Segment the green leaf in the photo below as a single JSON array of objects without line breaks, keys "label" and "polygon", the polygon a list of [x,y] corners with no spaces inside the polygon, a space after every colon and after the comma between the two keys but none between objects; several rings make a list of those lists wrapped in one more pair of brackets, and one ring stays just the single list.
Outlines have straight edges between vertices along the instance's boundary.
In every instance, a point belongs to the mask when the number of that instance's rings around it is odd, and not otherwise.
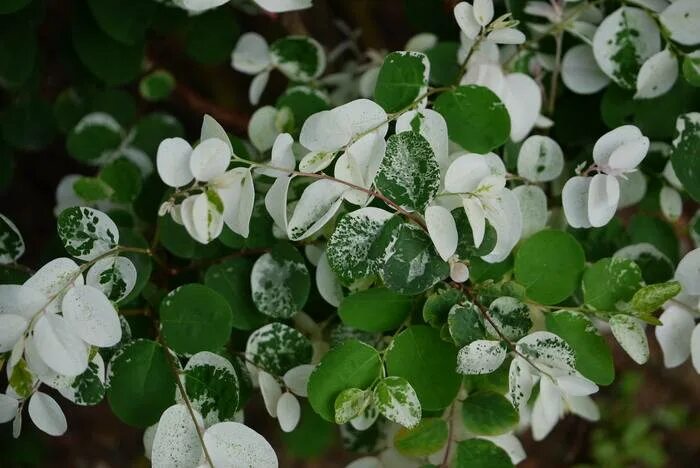
[{"label": "green leaf", "polygon": [[74,257],[84,260],[92,260],[117,247],[119,240],[119,231],[113,221],[103,212],[88,207],[74,207],[64,210],[59,216],[57,222],[58,234],[67,252]]},{"label": "green leaf", "polygon": [[442,340],[438,330],[424,325],[416,325],[408,328],[396,336],[386,354],[386,364],[388,375],[402,377],[406,379],[417,393],[423,410],[430,411],[440,410],[452,403],[459,389],[461,382],[461,376],[455,372],[457,353],[455,346]]},{"label": "green leaf", "polygon": [[35,381],[33,376],[24,358],[21,358],[13,368],[8,380],[9,387],[20,397],[27,398],[32,394]]},{"label": "green leaf", "polygon": [[146,427],[157,422],[165,409],[174,404],[175,388],[176,388],[175,373],[171,366],[170,359],[166,354],[166,350],[156,342],[148,340],[137,340],[127,344],[112,357],[109,367],[109,378],[107,394],[110,407],[116,416],[125,423],[140,427]]},{"label": "green leaf", "polygon": [[393,233],[390,243],[385,253],[385,257],[381,275],[387,287],[402,294],[418,294],[428,289],[449,275],[449,266],[437,254],[427,233],[418,227],[410,224],[401,224]]},{"label": "green leaf", "polygon": [[700,87],[700,54],[696,50],[695,52],[685,55],[682,66],[682,70],[683,76],[687,82],[693,86]]},{"label": "green leaf", "polygon": [[474,434],[495,436],[511,431],[520,419],[518,413],[510,402],[501,394],[491,391],[479,391],[469,395],[462,405],[462,417],[465,428]]},{"label": "green leaf", "polygon": [[110,198],[115,202],[120,203],[132,203],[140,193],[142,186],[141,172],[135,164],[124,158],[119,158],[106,165],[100,172],[99,178],[107,184],[112,190]]},{"label": "green leaf", "polygon": [[88,363],[88,368],[81,374],[73,379],[68,387],[59,389],[60,393],[68,399],[78,405],[85,406],[91,406],[99,404],[104,398],[106,392],[105,381],[105,368],[103,359],[97,352],[92,360]]},{"label": "green leaf", "polygon": [[241,31],[231,8],[219,8],[199,14],[188,19],[186,28],[185,51],[188,56],[200,63],[213,65],[223,62],[229,58]]},{"label": "green leaf", "polygon": [[270,49],[270,57],[272,62],[285,76],[294,81],[307,82],[317,78],[322,74],[325,69],[326,63],[325,53],[321,45],[312,38],[303,36],[289,36],[284,38],[279,39],[271,44]]},{"label": "green leaf", "polygon": [[526,294],[531,299],[545,305],[558,304],[571,295],[577,288],[582,271],[583,272],[585,259],[583,250],[579,243],[569,234],[561,231],[549,230],[542,230],[523,242],[516,253],[514,271],[516,280],[526,287]]},{"label": "green leaf", "polygon": [[426,52],[431,65],[430,74],[430,82],[440,86],[453,85],[457,79],[459,71],[460,65],[457,61],[458,53],[460,46],[459,42],[440,42]]},{"label": "green leaf", "polygon": [[145,100],[155,102],[167,99],[171,94],[175,88],[176,84],[175,79],[171,73],[166,70],[156,70],[142,78],[139,84],[139,93]]},{"label": "green leaf", "polygon": [[250,330],[260,327],[267,322],[268,318],[257,310],[252,300],[250,280],[250,275],[253,264],[250,259],[243,257],[238,257],[210,266],[206,272],[204,282],[206,286],[218,292],[230,305],[232,312],[232,326],[237,329]]},{"label": "green leaf", "polygon": [[253,301],[260,312],[274,318],[289,318],[301,310],[306,303],[310,288],[310,277],[303,258],[297,250],[290,243],[278,243],[271,251],[258,258],[251,271],[251,288]]},{"label": "green leaf", "polygon": [[[532,327],[532,321],[530,315],[529,307],[518,299],[511,297],[505,296],[495,299],[489,306],[489,315],[498,330],[510,340],[514,342],[525,336]],[[496,338],[501,337],[490,322],[485,322],[486,331],[492,336]]]},{"label": "green leaf", "polygon": [[386,112],[391,113],[397,112],[409,106],[419,97],[426,93],[430,71],[430,64],[425,54],[419,52],[399,51],[387,55],[379,72],[374,93],[376,102],[383,107]]},{"label": "green leaf", "polygon": [[581,313],[570,311],[561,311],[545,314],[546,328],[563,339],[573,350],[575,355],[575,367],[583,376],[600,385],[609,385],[614,379],[615,372],[613,364],[611,351],[591,320]]},{"label": "green leaf", "polygon": [[136,124],[132,131],[133,138],[131,144],[135,147],[139,148],[151,157],[155,157],[158,147],[161,141],[167,138],[180,137],[184,137],[184,130],[180,122],[170,114],[155,112],[142,117]]},{"label": "green leaf", "polygon": [[309,363],[312,359],[313,349],[311,342],[302,333],[295,329],[279,322],[274,322],[263,326],[252,333],[248,339],[246,347],[246,357],[263,370],[273,375],[282,376],[289,370],[300,365]]},{"label": "green leaf", "polygon": [[672,225],[664,220],[659,218],[641,214],[636,214],[630,221],[628,228],[631,238],[631,243],[635,244],[644,243],[651,244],[664,254],[674,263],[678,263],[680,247],[679,242]]},{"label": "green leaf", "polygon": [[335,440],[337,432],[335,426],[318,416],[306,401],[303,401],[301,407],[301,418],[299,423],[293,431],[289,432],[281,432],[280,436],[285,446],[286,452],[294,456],[306,459],[320,457],[332,447]]},{"label": "green leaf", "polygon": [[476,305],[470,302],[467,302],[461,305],[456,305],[451,308],[448,317],[448,322],[449,332],[456,346],[461,348],[476,340],[483,339],[486,337],[486,332],[481,314]]},{"label": "green leaf", "polygon": [[416,132],[403,132],[389,136],[385,154],[378,171],[375,182],[377,189],[389,198],[407,210],[422,212],[437,193],[440,183],[440,171],[431,146],[425,138]]},{"label": "green leaf", "polygon": [[323,93],[316,89],[306,86],[295,86],[288,89],[277,99],[275,107],[278,109],[289,108],[294,116],[294,123],[296,128],[300,129],[307,118],[315,113],[330,109],[329,108],[328,98]]},{"label": "green leaf", "polygon": [[238,378],[234,367],[227,359],[219,355],[205,351],[196,354],[190,359],[184,369],[184,387],[192,405],[202,416],[207,426],[229,420],[233,420],[239,404],[239,389]]},{"label": "green leaf", "polygon": [[444,289],[438,290],[429,295],[423,306],[422,316],[424,321],[436,328],[441,327],[448,319],[448,315],[454,305],[466,300],[466,296],[458,289],[452,287]]},{"label": "green leaf", "polygon": [[421,416],[421,406],[415,391],[409,383],[404,378],[395,376],[390,376],[381,380],[378,384],[374,392],[374,404],[380,413],[389,420],[407,428],[415,427],[420,422]]},{"label": "green leaf", "polygon": [[[0,83],[2,83],[3,87],[12,88],[20,86],[30,79],[35,69],[38,49],[36,35],[32,29],[25,24],[19,22],[15,23],[5,24],[0,29]],[[17,52],[21,49],[21,53]]]},{"label": "green leaf", "polygon": [[482,86],[470,85],[468,86],[460,86],[455,90],[443,93],[435,101],[434,107],[446,120],[450,139],[462,146],[465,150],[480,154],[484,154],[504,144],[510,135],[510,118],[504,104],[500,100],[492,91]]},{"label": "green leaf", "polygon": [[344,298],[338,309],[338,313],[343,323],[359,330],[370,332],[381,332],[396,329],[404,322],[414,307],[414,300],[409,296],[402,295],[385,288],[373,288],[354,293]]},{"label": "green leaf", "polygon": [[3,139],[13,148],[24,151],[37,151],[45,148],[52,142],[56,132],[54,120],[52,113],[52,107],[46,102],[37,98],[19,99],[4,108],[0,124]]},{"label": "green leaf", "polygon": [[340,393],[335,400],[334,405],[334,418],[336,424],[345,424],[360,415],[360,414],[371,400],[371,392],[356,388],[348,388]]},{"label": "green leaf", "polygon": [[445,444],[448,438],[448,426],[445,420],[438,418],[424,418],[418,425],[411,429],[403,428],[399,429],[394,438],[394,447],[403,455],[411,457],[423,457],[439,451]]},{"label": "green leaf", "polygon": [[671,155],[671,160],[674,171],[688,193],[696,201],[700,201],[700,114],[696,113],[692,113],[679,116],[676,122],[676,128],[678,135],[674,141],[674,149]]},{"label": "green leaf", "polygon": [[335,400],[342,391],[351,388],[367,389],[381,374],[382,362],[378,352],[372,347],[356,340],[349,340],[332,349],[326,354],[310,376],[308,387],[309,401],[314,410],[327,421],[334,422],[335,406]]},{"label": "green leaf", "polygon": [[367,207],[352,212],[341,218],[329,240],[326,253],[331,268],[342,281],[348,284],[371,275],[377,271],[379,267],[377,259],[370,255],[372,246],[379,236],[385,224],[392,216],[390,212],[372,207]]},{"label": "green leaf", "polygon": [[23,8],[29,4],[32,0],[5,0],[0,7],[0,14],[7,14],[15,12]]},{"label": "green leaf", "polygon": [[228,303],[220,294],[205,286],[198,284],[188,284],[177,288],[166,296],[160,304],[161,334],[168,346],[178,353],[187,354],[192,354],[202,351],[216,351],[225,345],[229,338],[231,331],[232,312]]},{"label": "green leaf", "polygon": [[639,266],[644,280],[647,284],[658,283],[666,281],[672,278],[674,273],[674,265],[668,257],[652,244],[646,243],[640,243],[638,244],[630,244],[614,253],[614,257],[619,257],[629,259]]},{"label": "green leaf", "polygon": [[157,7],[155,2],[139,0],[88,0],[88,4],[93,15],[102,30],[115,40],[127,44],[134,44],[143,40]]},{"label": "green leaf", "polygon": [[69,133],[66,141],[67,151],[74,158],[82,162],[88,162],[98,160],[99,158],[107,156],[118,149],[122,141],[122,129],[118,122],[110,115],[103,113],[91,113],[82,118]]},{"label": "green leaf", "polygon": [[108,184],[96,177],[79,177],[73,184],[73,189],[78,197],[88,202],[94,202],[102,200],[108,200],[113,191],[112,189]]},{"label": "green leaf", "polygon": [[1,214],[0,215],[0,264],[6,264],[13,263],[25,252],[25,243],[18,229],[10,219]]},{"label": "green leaf", "polygon": [[681,292],[681,284],[677,281],[670,281],[670,282],[648,285],[643,287],[635,292],[630,302],[630,304],[635,311],[643,315],[650,314],[654,312],[662,306],[667,301],[671,299]]},{"label": "green leaf", "polygon": [[585,272],[582,279],[582,288],[585,303],[596,309],[606,311],[616,311],[615,305],[620,301],[628,301],[643,284],[642,274],[640,269],[633,261],[618,257],[614,257],[600,260],[588,268]]},{"label": "green leaf", "polygon": [[491,441],[477,438],[473,438],[458,443],[457,448],[457,456],[454,468],[510,468],[514,466],[508,454],[501,448]]}]

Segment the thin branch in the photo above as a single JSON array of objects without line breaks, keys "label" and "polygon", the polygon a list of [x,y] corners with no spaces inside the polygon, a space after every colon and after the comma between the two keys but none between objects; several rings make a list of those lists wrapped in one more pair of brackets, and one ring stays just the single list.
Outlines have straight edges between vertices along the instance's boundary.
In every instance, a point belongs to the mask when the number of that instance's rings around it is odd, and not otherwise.
[{"label": "thin branch", "polygon": [[554,114],[558,86],[559,76],[561,70],[562,58],[563,32],[559,31],[555,36],[555,43],[556,47],[554,68],[551,79],[548,100],[548,113],[550,116]]}]

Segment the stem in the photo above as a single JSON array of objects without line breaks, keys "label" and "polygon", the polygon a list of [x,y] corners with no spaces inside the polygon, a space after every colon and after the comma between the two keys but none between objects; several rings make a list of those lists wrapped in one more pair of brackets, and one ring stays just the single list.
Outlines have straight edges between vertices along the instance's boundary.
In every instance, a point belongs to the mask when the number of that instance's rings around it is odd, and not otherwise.
[{"label": "stem", "polygon": [[205,458],[210,467],[215,468],[204,441],[202,428],[199,425],[190,401],[180,378],[180,373],[172,355],[171,351],[161,337],[161,344],[166,348],[165,351],[171,370],[175,378],[177,387],[184,401],[189,414],[196,429],[199,440],[202,447]]},{"label": "stem", "polygon": [[441,463],[440,466],[446,468],[448,465],[452,442],[453,433],[454,429],[454,420],[453,415],[456,402],[453,401],[448,414],[448,433],[446,450]]},{"label": "stem", "polygon": [[548,114],[551,116],[554,112],[556,100],[556,96],[558,87],[559,76],[561,68],[562,58],[563,32],[559,31],[555,36],[556,51],[555,52],[555,63],[550,85],[548,105]]}]

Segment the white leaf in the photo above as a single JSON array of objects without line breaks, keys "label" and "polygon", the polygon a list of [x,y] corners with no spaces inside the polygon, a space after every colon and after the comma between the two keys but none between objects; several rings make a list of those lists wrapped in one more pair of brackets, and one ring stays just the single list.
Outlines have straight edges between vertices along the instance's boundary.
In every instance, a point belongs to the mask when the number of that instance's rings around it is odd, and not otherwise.
[{"label": "white leaf", "polygon": [[31,396],[28,407],[28,412],[32,421],[39,429],[48,434],[54,436],[59,436],[65,433],[67,429],[67,421],[58,403],[50,396],[38,391]]},{"label": "white leaf", "polygon": [[525,460],[526,454],[521,443],[517,437],[511,433],[494,436],[479,436],[479,438],[491,441],[506,452],[509,456],[514,466]]},{"label": "white leaf", "polygon": [[252,75],[258,74],[262,72],[270,66],[270,54],[267,42],[261,35],[253,32],[249,32],[242,35],[239,39],[232,53],[231,60],[231,65],[235,70]]},{"label": "white leaf", "polygon": [[150,426],[145,429],[142,439],[142,441],[144,448],[144,456],[150,461],[152,457],[152,449],[155,436],[157,429],[158,423]]},{"label": "white leaf", "polygon": [[555,378],[556,383],[560,390],[564,392],[565,394],[575,396],[585,396],[593,394],[597,392],[599,388],[594,382],[582,376],[579,372],[575,372],[556,377]]},{"label": "white leaf", "polygon": [[15,418],[18,409],[19,403],[18,399],[6,394],[0,394],[0,424],[5,423]]},{"label": "white leaf", "polygon": [[98,289],[92,286],[85,285],[72,287],[65,295],[62,302],[63,317],[74,332],[87,343],[100,347],[109,347],[118,343],[121,339],[122,332],[120,322],[116,311],[113,305],[105,295]]},{"label": "white leaf", "polygon": [[106,296],[112,298],[113,302],[118,302],[127,296],[132,290],[136,282],[137,276],[137,271],[133,263],[127,257],[115,256],[113,257],[105,258],[98,261],[89,269],[85,280],[87,285],[91,286],[98,289]]},{"label": "white leaf", "polygon": [[564,164],[563,152],[557,142],[550,138],[545,136],[536,135],[528,138],[524,141],[519,151],[517,165],[519,175],[533,182],[547,182],[555,179],[561,174]]},{"label": "white leaf", "polygon": [[299,169],[301,172],[314,173],[318,172],[326,168],[332,163],[336,153],[330,152],[324,152],[314,151],[306,154],[299,163]]},{"label": "white leaf", "polygon": [[644,325],[640,320],[628,315],[620,314],[615,314],[609,320],[609,324],[614,337],[627,354],[638,364],[643,364],[649,359],[649,347]]},{"label": "white leaf", "polygon": [[291,240],[300,240],[309,237],[324,226],[335,214],[342,203],[342,195],[348,189],[346,185],[330,180],[322,179],[314,182],[305,189],[295,208],[287,227],[287,234]]},{"label": "white leaf", "polygon": [[522,215],[522,230],[520,238],[524,239],[541,230],[545,227],[547,219],[547,199],[546,195],[542,189],[535,185],[521,185],[512,190],[513,194],[518,198],[518,202]]},{"label": "white leaf", "polygon": [[700,34],[697,33],[700,31],[700,4],[695,0],[675,0],[671,5],[662,12],[659,18],[662,24],[670,34],[671,39],[683,45],[695,45],[700,43]]},{"label": "white leaf", "polygon": [[257,106],[260,100],[260,98],[266,87],[269,80],[270,72],[268,71],[263,71],[254,77],[250,84],[249,91],[248,95],[250,104],[254,106]]},{"label": "white leaf", "polygon": [[47,298],[42,294],[32,288],[25,285],[4,284],[0,286],[0,314],[17,315],[29,320],[45,305]]},{"label": "white leaf", "polygon": [[588,198],[591,181],[590,177],[575,176],[567,181],[562,191],[562,204],[567,221],[570,226],[576,228],[586,228],[591,226],[588,216]]},{"label": "white leaf", "polygon": [[624,173],[635,170],[639,163],[643,160],[647,153],[650,145],[650,140],[646,137],[641,137],[624,143],[614,150],[609,158],[607,172],[615,175],[619,173]]},{"label": "white leaf", "polygon": [[230,0],[173,0],[173,3],[190,12],[196,14],[203,12],[210,9],[216,8],[228,2]]},{"label": "white leaf", "polygon": [[88,347],[78,335],[74,333],[66,319],[58,315],[46,314],[37,320],[33,335],[40,358],[52,369],[61,375],[76,376],[84,372],[88,364]]},{"label": "white leaf", "polygon": [[196,180],[202,181],[206,182],[224,173],[229,165],[231,158],[231,151],[228,144],[224,141],[218,138],[210,138],[199,143],[192,152],[190,159],[190,170]]},{"label": "white leaf", "polygon": [[[385,155],[386,145],[382,132],[374,131],[363,136],[349,146],[345,152],[337,159],[334,171],[335,178],[369,189],[372,185]],[[343,198],[351,203],[364,206],[371,195],[359,189],[349,189],[343,194]]]},{"label": "white leaf", "polygon": [[268,191],[265,197],[265,206],[276,226],[286,233],[287,227],[287,196],[289,187],[292,177],[279,177],[275,181]]},{"label": "white leaf", "polygon": [[256,110],[251,117],[248,126],[248,136],[252,144],[258,151],[263,152],[272,148],[274,141],[280,132],[276,126],[277,110],[272,106],[263,106]]},{"label": "white leaf", "polygon": [[[189,468],[197,466],[202,455],[202,450],[197,429],[188,409],[184,404],[175,404],[166,409],[160,417],[153,442],[151,453],[152,467],[157,468]],[[201,416],[193,409],[199,427],[203,427]]]},{"label": "white leaf", "polygon": [[223,422],[214,425],[207,429],[204,435],[205,445],[214,465],[218,467],[233,467],[278,468],[277,457],[271,445],[258,433],[244,425],[236,422]]},{"label": "white leaf", "polygon": [[507,189],[503,189],[496,195],[488,197],[483,199],[484,210],[486,218],[496,231],[497,237],[496,244],[491,252],[480,258],[489,263],[494,263],[501,262],[506,259],[519,240],[522,230],[523,219],[518,200],[511,190]]},{"label": "white leaf", "polygon": [[530,132],[534,126],[540,114],[542,102],[541,90],[536,81],[528,75],[521,73],[513,73],[505,76],[505,84],[508,90],[502,96],[502,100],[509,114],[511,121],[511,130],[510,137],[514,142],[518,142],[524,139]]},{"label": "white leaf", "polygon": [[340,304],[343,298],[343,292],[342,287],[336,275],[331,268],[326,253],[323,251],[318,263],[315,275],[316,283],[319,293],[324,300],[334,307],[339,307]]},{"label": "white leaf", "polygon": [[686,361],[690,354],[690,350],[691,338],[695,325],[693,317],[683,307],[672,305],[665,310],[659,318],[663,325],[655,327],[655,334],[663,353],[664,363],[665,367],[670,368],[677,367]]},{"label": "white leaf", "polygon": [[300,405],[296,397],[292,393],[286,392],[278,399],[277,403],[276,412],[280,427],[285,432],[290,432],[294,430],[298,424],[300,419]]},{"label": "white leaf", "polygon": [[191,210],[191,220],[195,235],[192,236],[201,243],[206,244],[210,242],[219,236],[223,228],[223,217],[217,206],[210,200],[207,193],[203,193],[189,197],[193,199]]},{"label": "white leaf", "polygon": [[606,225],[612,218],[616,212],[620,195],[619,183],[614,176],[603,174],[597,174],[591,180],[588,195],[588,213],[590,224],[594,227],[598,227]]},{"label": "white leaf", "polygon": [[365,456],[355,460],[348,464],[345,468],[386,468],[382,462],[377,457],[371,456]]},{"label": "white leaf", "polygon": [[[42,299],[40,307],[45,305],[47,300],[54,298],[51,302],[45,309],[47,313],[56,313],[60,311],[60,302],[62,298],[61,291],[69,285],[72,278],[73,280],[73,285],[80,285],[84,284],[84,280],[77,264],[69,258],[62,257],[53,260],[43,266],[31,277],[25,281],[24,286],[34,291],[34,295],[38,292]],[[32,316],[39,310],[34,310]]]},{"label": "white leaf", "polygon": [[502,29],[498,29],[493,31],[487,35],[487,39],[493,42],[500,44],[509,44],[516,45],[521,44],[525,42],[526,38],[525,34],[517,29],[513,28],[504,28]]},{"label": "white leaf", "polygon": [[376,408],[373,403],[366,406],[362,412],[356,417],[349,421],[351,425],[356,431],[364,431],[368,429],[372,426],[379,416],[379,412]]},{"label": "white leaf", "polygon": [[257,168],[255,172],[272,177],[276,177],[289,176],[294,170],[296,162],[293,150],[294,141],[290,134],[286,133],[282,133],[277,136],[272,147],[270,167],[263,165]]},{"label": "white leaf", "polygon": [[592,47],[587,44],[579,44],[568,49],[563,58],[561,73],[563,82],[569,89],[578,94],[593,94],[603,89],[608,84],[610,80],[600,69],[595,60]]},{"label": "white leaf", "polygon": [[224,174],[223,178],[216,183],[216,190],[223,203],[224,210],[222,214],[224,223],[234,232],[242,236],[247,238],[249,234],[249,226],[255,201],[255,193],[253,179],[250,170],[243,168],[234,168]]},{"label": "white leaf", "polygon": [[511,362],[509,369],[509,391],[507,397],[519,412],[527,403],[530,398],[534,382],[532,374],[530,370],[530,366],[522,357],[516,357]]},{"label": "white leaf", "polygon": [[307,388],[309,378],[315,367],[314,365],[304,364],[295,367],[286,372],[283,378],[284,384],[295,394],[299,396],[305,397],[308,395]]},{"label": "white leaf", "polygon": [[565,399],[570,411],[574,414],[589,421],[594,422],[600,420],[600,412],[595,402],[588,396],[571,396],[567,395]]},{"label": "white leaf", "polygon": [[433,48],[438,42],[438,38],[435,34],[431,33],[420,33],[411,37],[404,46],[404,50],[409,51],[423,52],[424,53]]},{"label": "white leaf", "polygon": [[469,270],[466,264],[459,262],[455,262],[450,265],[450,277],[453,281],[458,283],[462,283],[466,282],[469,278]]},{"label": "white leaf", "polygon": [[498,341],[486,340],[477,340],[460,349],[457,359],[457,372],[468,375],[479,375],[492,373],[501,366],[506,357],[507,353],[505,349]]},{"label": "white leaf", "polygon": [[558,421],[562,411],[562,399],[558,389],[548,376],[543,376],[540,381],[540,392],[534,404],[531,419],[531,425],[533,434],[533,438],[537,441],[544,439],[551,431]]},{"label": "white leaf", "polygon": [[455,253],[458,241],[458,236],[456,224],[449,210],[439,205],[434,205],[427,208],[425,212],[425,219],[430,237],[439,255],[446,261]]},{"label": "white leaf", "polygon": [[281,13],[290,11],[306,9],[312,7],[312,0],[253,0],[262,8],[273,13]]},{"label": "white leaf", "polygon": [[0,354],[11,350],[22,336],[27,328],[28,322],[25,318],[19,315],[9,314],[4,314],[0,314]]},{"label": "white leaf", "polygon": [[691,354],[692,362],[696,372],[700,373],[700,323],[694,327],[691,337]]},{"label": "white leaf", "polygon": [[190,167],[190,160],[192,148],[188,142],[181,138],[177,137],[165,139],[159,144],[156,157],[156,165],[158,174],[165,184],[172,187],[180,187],[185,185],[192,181],[193,177]]},{"label": "white leaf", "polygon": [[472,230],[474,245],[478,248],[482,243],[485,233],[486,218],[483,205],[479,199],[475,197],[468,196],[463,198],[463,207]]},{"label": "white leaf", "polygon": [[489,24],[493,18],[494,13],[493,0],[474,0],[473,5],[473,13],[476,20],[481,26],[485,26]]},{"label": "white leaf", "polygon": [[669,0],[628,0],[629,3],[636,4],[654,12],[660,13],[669,6]]},{"label": "white leaf", "polygon": [[200,131],[200,141],[204,141],[211,138],[217,138],[228,144],[231,154],[234,154],[233,148],[231,144],[229,136],[225,130],[214,118],[207,114],[205,114],[203,118],[202,125]]},{"label": "white leaf", "polygon": [[675,272],[674,279],[680,282],[684,293],[696,296],[696,295],[700,295],[700,247],[689,252],[682,258],[677,267]]},{"label": "white leaf", "polygon": [[678,61],[675,55],[669,49],[665,49],[652,56],[643,63],[638,74],[636,83],[637,91],[634,96],[635,99],[650,99],[664,94],[672,88],[678,76]]},{"label": "white leaf", "polygon": [[13,263],[25,253],[25,243],[19,231],[14,223],[8,218],[0,213],[0,265]]},{"label": "white leaf", "polygon": [[662,212],[667,219],[671,221],[676,221],[682,213],[683,204],[681,196],[679,192],[673,188],[667,186],[663,186],[660,192],[660,207]]},{"label": "white leaf", "polygon": [[258,377],[258,381],[266,409],[270,416],[275,417],[277,416],[277,403],[282,394],[282,389],[275,377],[260,369]]},{"label": "white leaf", "polygon": [[455,6],[453,11],[455,19],[459,27],[466,36],[471,39],[475,39],[481,30],[481,26],[474,15],[474,9],[468,2],[460,2]]},{"label": "white leaf", "polygon": [[593,160],[600,166],[607,167],[614,151],[625,144],[631,142],[644,138],[639,128],[633,125],[623,125],[608,132],[599,138],[596,142],[593,149]]},{"label": "white leaf", "polygon": [[492,171],[484,157],[476,154],[466,154],[454,160],[447,170],[445,177],[445,188],[448,192],[455,193],[466,193],[475,191],[481,181],[486,177],[492,174]]},{"label": "white leaf", "polygon": [[643,199],[647,191],[647,180],[644,174],[640,170],[627,173],[624,177],[619,178],[618,181],[620,184],[620,199],[618,207],[620,209],[635,205]]}]

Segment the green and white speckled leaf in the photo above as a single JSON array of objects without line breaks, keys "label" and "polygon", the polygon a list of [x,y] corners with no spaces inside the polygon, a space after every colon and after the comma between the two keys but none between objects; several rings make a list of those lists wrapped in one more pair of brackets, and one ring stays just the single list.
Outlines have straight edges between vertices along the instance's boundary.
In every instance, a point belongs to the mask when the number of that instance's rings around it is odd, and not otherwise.
[{"label": "green and white speckled leaf", "polygon": [[133,263],[125,257],[118,257],[117,256],[99,260],[91,267],[86,276],[86,284],[95,287],[104,293],[111,302],[118,302],[128,295],[134,287],[137,277],[137,271]]},{"label": "green and white speckled leaf", "polygon": [[0,265],[12,263],[16,261],[25,251],[25,246],[23,238],[17,228],[12,221],[0,213]]},{"label": "green and white speckled leaf", "polygon": [[[518,299],[511,297],[505,296],[496,299],[489,305],[489,316],[501,333],[511,340],[516,341],[525,336],[532,326],[532,322],[529,311],[529,307]],[[496,338],[500,337],[490,322],[486,321],[485,324],[486,330],[492,337]]]},{"label": "green and white speckled leaf", "polygon": [[326,63],[325,53],[322,46],[318,42],[311,38],[302,36],[289,36],[280,39],[271,44],[270,49],[270,56],[272,63],[286,76],[293,81],[307,82],[317,78],[322,74],[325,69]]},{"label": "green and white speckled leaf", "polygon": [[202,455],[202,449],[198,434],[197,425],[202,425],[201,416],[195,412],[196,422],[192,420],[189,409],[183,404],[176,404],[166,409],[160,418],[153,442],[151,457],[153,467],[162,467],[183,468],[197,466]]},{"label": "green and white speckled leaf", "polygon": [[674,141],[674,149],[671,155],[671,160],[674,172],[686,190],[694,200],[700,201],[700,113],[693,112],[679,116],[676,122],[677,137]]},{"label": "green and white speckled leaf", "polygon": [[67,252],[71,255],[82,260],[92,260],[113,249],[119,244],[119,234],[118,229],[114,222],[103,212],[87,207],[73,207],[65,210],[59,215],[57,226],[59,235]]},{"label": "green and white speckled leaf", "polygon": [[654,20],[643,10],[638,8],[625,6],[620,8],[609,15],[599,26],[593,39],[593,49],[595,58],[601,70],[621,87],[633,91],[636,87],[637,76],[643,62],[650,57],[661,50],[660,32]]},{"label": "green and white speckled leaf", "polygon": [[348,388],[340,393],[335,400],[334,406],[335,412],[335,420],[336,424],[344,424],[357,417],[358,417],[370,401],[371,394],[369,391],[356,388]]},{"label": "green and white speckled leaf", "polygon": [[438,191],[440,182],[440,170],[431,146],[425,138],[416,132],[403,132],[391,136],[387,142],[386,152],[375,180],[376,186],[380,192],[406,209],[412,210],[423,211]]},{"label": "green and white speckled leaf", "polygon": [[68,387],[63,388],[59,388],[60,394],[75,404],[83,406],[91,406],[100,403],[104,397],[106,389],[105,384],[105,366],[104,361],[99,353],[95,353],[88,365],[88,368],[80,375],[74,378]]},{"label": "green and white speckled leaf", "polygon": [[421,406],[419,400],[415,391],[408,381],[401,377],[391,376],[380,381],[377,386],[374,393],[374,403],[382,415],[388,419],[404,427],[409,428],[415,427],[420,422],[421,416]]},{"label": "green and white speckled leaf", "polygon": [[463,347],[477,340],[485,339],[486,335],[484,321],[477,306],[469,301],[463,304],[456,304],[451,307],[447,316],[447,320],[448,330],[456,346]]},{"label": "green and white speckled leaf", "polygon": [[504,361],[507,353],[505,348],[499,341],[489,340],[476,340],[465,346],[459,351],[457,359],[457,372],[468,375],[475,375],[490,374],[500,367]]},{"label": "green and white speckled leaf", "polygon": [[627,354],[638,364],[643,364],[649,359],[649,347],[644,325],[639,319],[628,315],[618,314],[612,316],[609,320],[609,324],[614,337]]},{"label": "green and white speckled leaf", "polygon": [[330,221],[340,207],[343,201],[342,194],[348,190],[348,186],[334,181],[321,179],[314,182],[305,189],[296,205],[292,216],[287,226],[287,234],[291,240],[298,241],[306,238],[314,234]]},{"label": "green and white speckled leaf", "polygon": [[545,331],[537,331],[523,338],[517,342],[516,347],[517,352],[525,356],[536,364],[539,362],[547,366],[568,371],[573,371],[575,364],[575,357],[573,349],[561,338],[553,333]]},{"label": "green and white speckled leaf", "polygon": [[342,218],[337,225],[328,243],[327,252],[328,260],[332,270],[336,273],[341,280],[348,283],[367,277],[376,272],[377,262],[369,256],[371,246],[379,235],[385,223],[391,218],[392,214],[379,208],[367,207],[352,212]]},{"label": "green and white speckled leaf", "polygon": [[308,270],[301,255],[290,243],[280,243],[275,246],[270,253],[266,253],[257,259],[251,271],[251,288],[253,301],[260,312],[275,318],[288,318],[300,311],[305,304],[310,290],[310,278]]},{"label": "green and white speckled leaf", "polygon": [[277,376],[282,376],[289,370],[300,365],[310,363],[313,353],[313,349],[309,340],[300,332],[282,323],[275,322],[263,326],[252,333],[248,339],[246,347],[246,356],[263,370]]},{"label": "green and white speckled leaf", "polygon": [[239,400],[239,389],[238,378],[234,367],[227,359],[221,356],[207,351],[203,351],[196,354],[190,358],[184,369],[184,374],[183,378],[185,390],[194,409],[201,413],[207,427],[219,422],[233,419],[238,408]]}]

